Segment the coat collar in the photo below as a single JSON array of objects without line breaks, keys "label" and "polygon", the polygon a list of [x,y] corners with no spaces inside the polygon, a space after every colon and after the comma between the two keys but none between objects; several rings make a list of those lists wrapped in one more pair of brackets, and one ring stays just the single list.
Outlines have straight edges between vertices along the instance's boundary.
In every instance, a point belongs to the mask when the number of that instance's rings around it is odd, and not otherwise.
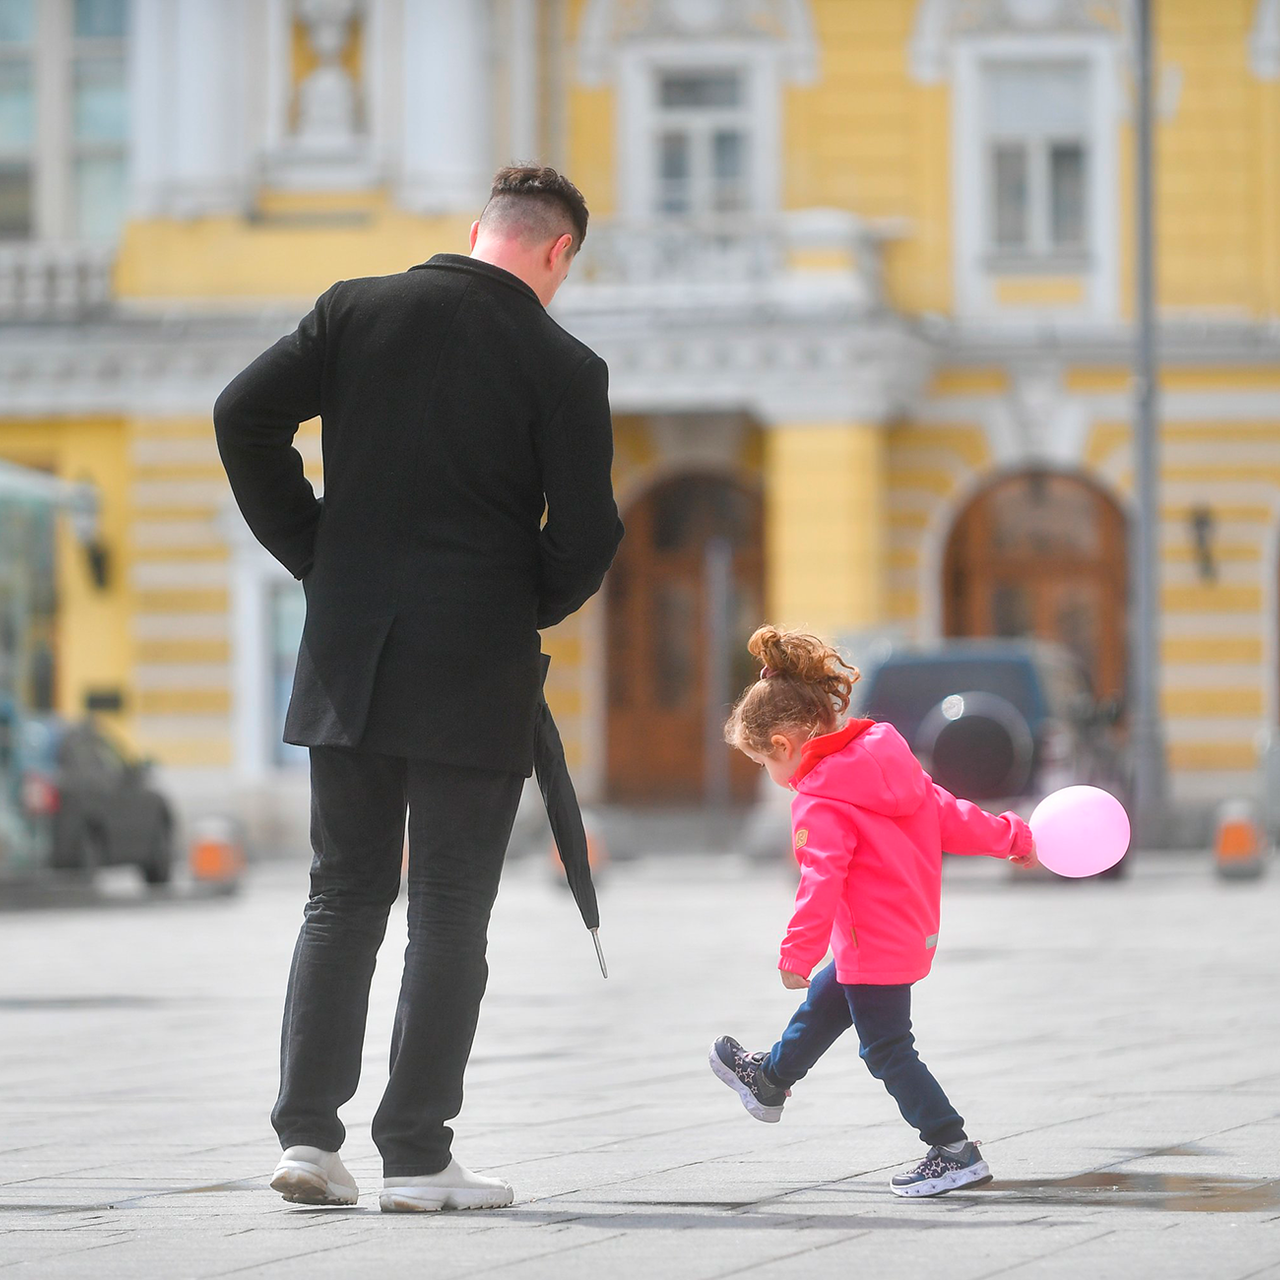
[{"label": "coat collar", "polygon": [[451,253],[439,253],[426,262],[415,266],[410,270],[437,269],[457,271],[480,276],[515,290],[542,306],[541,300],[530,286],[514,274],[502,268],[475,258]]},{"label": "coat collar", "polygon": [[799,766],[789,781],[789,785],[793,788],[826,757],[841,750],[875,724],[873,720],[853,719],[834,732],[811,739],[803,744]]}]

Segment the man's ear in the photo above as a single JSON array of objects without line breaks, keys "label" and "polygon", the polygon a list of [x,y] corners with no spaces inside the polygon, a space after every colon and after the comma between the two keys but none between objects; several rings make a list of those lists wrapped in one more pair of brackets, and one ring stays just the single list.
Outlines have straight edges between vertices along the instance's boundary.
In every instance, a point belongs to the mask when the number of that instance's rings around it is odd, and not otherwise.
[{"label": "man's ear", "polygon": [[470,249],[474,250],[477,239],[480,226],[479,219],[472,223],[470,231]]},{"label": "man's ear", "polygon": [[573,237],[565,232],[552,246],[549,257],[550,264],[553,268],[557,267],[566,256],[572,256]]}]

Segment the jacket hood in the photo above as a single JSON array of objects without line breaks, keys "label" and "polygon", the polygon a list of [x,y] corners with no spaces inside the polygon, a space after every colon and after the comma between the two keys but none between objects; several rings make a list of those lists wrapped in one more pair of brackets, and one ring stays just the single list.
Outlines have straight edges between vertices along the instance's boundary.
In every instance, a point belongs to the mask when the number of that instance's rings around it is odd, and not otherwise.
[{"label": "jacket hood", "polygon": [[857,807],[889,817],[903,817],[915,812],[924,803],[930,780],[897,730],[891,724],[854,720],[842,729],[806,743],[801,765],[791,783],[799,793],[844,801]]}]

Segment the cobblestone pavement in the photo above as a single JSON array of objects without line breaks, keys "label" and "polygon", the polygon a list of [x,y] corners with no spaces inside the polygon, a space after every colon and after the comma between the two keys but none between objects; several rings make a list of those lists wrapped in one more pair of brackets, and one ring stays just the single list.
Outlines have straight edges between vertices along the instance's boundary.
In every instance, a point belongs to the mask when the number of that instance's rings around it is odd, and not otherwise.
[{"label": "cobblestone pavement", "polygon": [[511,867],[492,929],[492,975],[455,1147],[462,1161],[512,1180],[518,1202],[498,1214],[378,1215],[378,1163],[367,1132],[384,1072],[404,920],[395,913],[372,1002],[364,1084],[348,1109],[347,1160],[365,1193],[355,1210],[289,1208],[265,1186],[277,1154],[269,1124],[280,1000],[306,880],[301,865],[262,869],[239,898],[146,900],[122,882],[95,902],[0,912],[0,1276],[5,1277],[618,1277],[1121,1277],[1280,1277],[1280,875],[1252,884],[1217,883],[1203,859],[1149,858],[1119,883],[1010,882],[1004,866],[966,859],[949,870],[938,966],[915,994],[920,1049],[981,1139],[997,1180],[987,1189],[921,1202],[897,1201],[885,1188],[890,1173],[921,1150],[846,1040],[797,1088],[780,1125],[756,1124],[705,1067],[708,1043],[723,1031],[765,1047],[795,1006],[772,967],[792,888],[786,867],[750,867],[731,858],[666,856],[614,867],[601,895],[612,978],[604,983],[569,899],[538,859]]}]

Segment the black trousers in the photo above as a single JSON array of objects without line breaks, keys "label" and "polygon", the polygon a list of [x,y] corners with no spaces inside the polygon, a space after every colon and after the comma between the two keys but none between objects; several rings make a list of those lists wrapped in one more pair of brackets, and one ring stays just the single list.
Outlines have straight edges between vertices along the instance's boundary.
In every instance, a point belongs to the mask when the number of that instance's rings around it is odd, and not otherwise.
[{"label": "black trousers", "polygon": [[519,774],[444,765],[340,747],[313,747],[311,755],[311,887],[289,977],[281,1044],[281,1090],[271,1118],[283,1146],[309,1145],[336,1152],[346,1136],[337,1110],[352,1097],[358,1085],[371,979],[391,906],[399,893],[406,811],[409,815],[408,944],[392,1039],[389,1083],[372,1125],[387,1176],[432,1174],[448,1166],[452,1133],[446,1123],[461,1110],[464,1074],[487,981],[486,932],[524,779]]}]

